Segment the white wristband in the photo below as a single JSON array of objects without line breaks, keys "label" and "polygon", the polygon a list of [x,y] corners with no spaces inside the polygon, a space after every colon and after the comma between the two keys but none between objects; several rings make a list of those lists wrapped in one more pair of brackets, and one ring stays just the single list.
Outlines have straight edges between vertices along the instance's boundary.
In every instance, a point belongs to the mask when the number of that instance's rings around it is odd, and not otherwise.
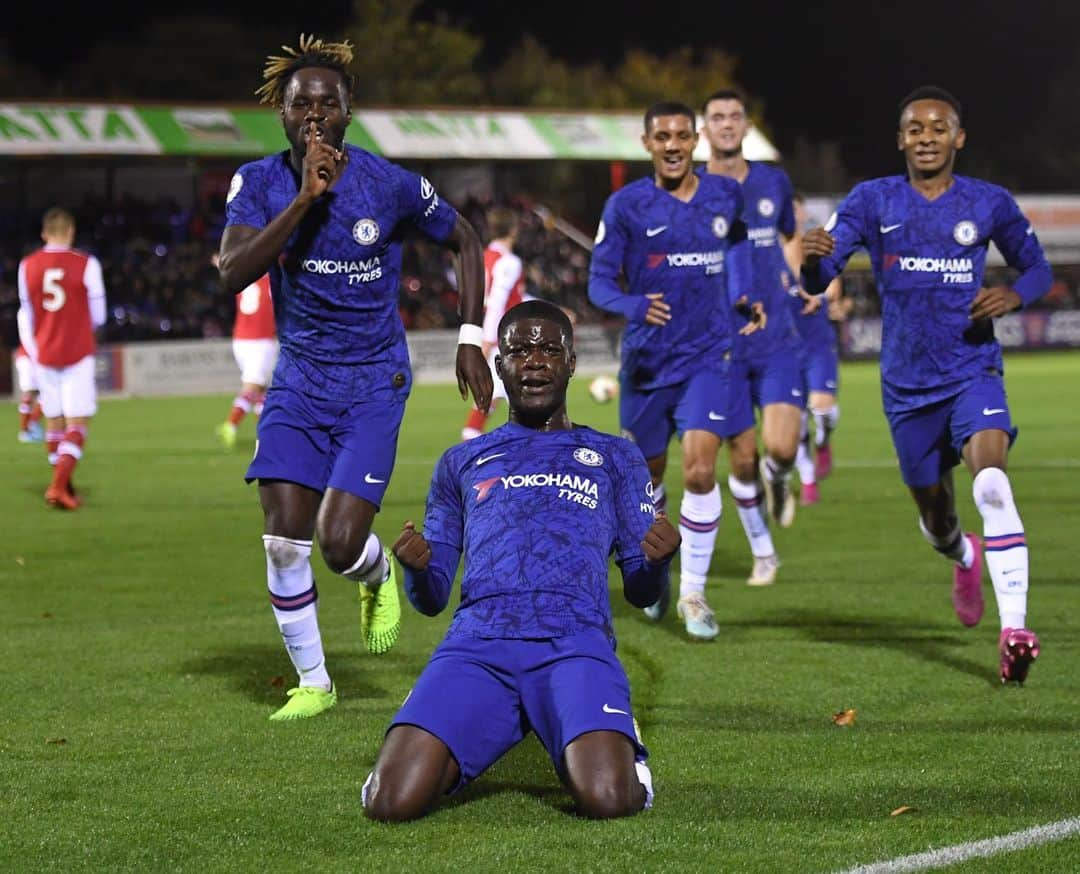
[{"label": "white wristband", "polygon": [[473,345],[481,348],[483,339],[483,330],[481,326],[467,323],[464,323],[460,326],[458,344]]}]

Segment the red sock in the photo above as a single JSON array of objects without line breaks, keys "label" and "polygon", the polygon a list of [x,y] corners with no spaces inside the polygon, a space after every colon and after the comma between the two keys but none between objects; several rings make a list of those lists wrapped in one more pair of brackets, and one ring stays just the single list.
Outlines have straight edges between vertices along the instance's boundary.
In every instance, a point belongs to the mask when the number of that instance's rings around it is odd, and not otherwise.
[{"label": "red sock", "polygon": [[465,429],[472,429],[476,431],[482,432],[484,428],[487,416],[484,412],[475,408],[470,411],[465,424]]},{"label": "red sock", "polygon": [[81,457],[86,437],[86,427],[79,425],[68,427],[57,449],[59,455],[54,472],[51,488],[61,491],[67,491],[72,473]]},{"label": "red sock", "polygon": [[64,436],[64,431],[59,431],[50,430],[46,432],[46,439],[45,444],[48,456],[49,464],[56,465],[58,458],[58,451],[59,445]]},{"label": "red sock", "polygon": [[251,409],[255,398],[254,393],[247,391],[243,391],[233,400],[233,406],[228,419],[229,423],[235,426],[239,424]]}]

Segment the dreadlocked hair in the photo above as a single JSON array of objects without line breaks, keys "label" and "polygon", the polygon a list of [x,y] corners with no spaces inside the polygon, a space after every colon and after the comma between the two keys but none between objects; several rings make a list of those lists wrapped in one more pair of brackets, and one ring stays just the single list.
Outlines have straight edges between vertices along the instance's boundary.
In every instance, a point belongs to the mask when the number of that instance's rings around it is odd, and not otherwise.
[{"label": "dreadlocked hair", "polygon": [[353,58],[353,45],[348,41],[333,43],[311,35],[300,34],[299,48],[281,46],[286,55],[268,57],[263,72],[264,84],[255,91],[261,102],[277,107],[282,105],[286,86],[292,75],[298,70],[311,67],[321,67],[334,70],[342,75],[347,93],[351,98],[355,78],[346,71]]}]

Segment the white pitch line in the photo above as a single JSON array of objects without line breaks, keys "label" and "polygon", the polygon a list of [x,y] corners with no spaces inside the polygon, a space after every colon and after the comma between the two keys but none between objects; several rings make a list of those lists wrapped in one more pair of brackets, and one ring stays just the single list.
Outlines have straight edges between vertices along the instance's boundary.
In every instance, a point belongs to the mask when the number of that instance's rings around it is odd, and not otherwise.
[{"label": "white pitch line", "polygon": [[843,874],[901,874],[905,872],[915,872],[944,867],[976,858],[984,858],[1046,844],[1067,838],[1080,832],[1080,816],[1001,836],[962,844],[847,869]]},{"label": "white pitch line", "polygon": [[[1080,468],[1080,458],[1065,458],[1061,459],[1042,459],[1027,461],[1020,461],[1012,460],[1009,466],[1013,469],[1071,469]],[[895,460],[859,459],[844,459],[834,461],[834,470],[840,470],[844,468],[861,469],[876,469],[897,468],[898,464]]]}]

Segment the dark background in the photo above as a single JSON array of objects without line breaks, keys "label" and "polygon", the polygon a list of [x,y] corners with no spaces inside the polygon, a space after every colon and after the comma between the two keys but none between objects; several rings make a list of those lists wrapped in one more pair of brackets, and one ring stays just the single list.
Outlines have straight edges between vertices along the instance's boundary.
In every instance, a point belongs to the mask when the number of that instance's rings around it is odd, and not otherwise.
[{"label": "dark background", "polygon": [[[478,65],[494,70],[528,32],[556,57],[574,64],[617,64],[630,46],[647,50],[662,58],[677,47],[720,48],[737,56],[736,80],[758,101],[764,130],[790,161],[815,147],[834,146],[849,179],[899,171],[902,166],[893,148],[897,100],[916,85],[935,83],[952,90],[964,104],[969,143],[960,170],[1028,190],[1068,190],[1080,179],[1080,115],[1075,108],[1080,89],[1080,3],[1003,0],[906,4],[827,0],[804,4],[649,4],[642,15],[625,4],[578,2],[414,2],[413,19],[458,27],[484,39]],[[48,7],[41,17],[31,4],[21,4],[8,19],[13,28],[0,39],[0,65],[21,82],[31,73],[38,93],[17,96],[61,96],[95,45],[103,40],[137,41],[158,20],[187,16],[230,24],[226,37],[262,56],[303,31],[335,37],[348,22],[363,18],[371,0],[286,4],[236,0],[226,3],[198,0],[180,6],[142,6],[122,13],[85,4]],[[117,51],[112,61],[135,80],[140,75],[134,52]],[[696,106],[703,95],[677,95]],[[251,100],[249,90],[235,95],[235,100]]]}]

